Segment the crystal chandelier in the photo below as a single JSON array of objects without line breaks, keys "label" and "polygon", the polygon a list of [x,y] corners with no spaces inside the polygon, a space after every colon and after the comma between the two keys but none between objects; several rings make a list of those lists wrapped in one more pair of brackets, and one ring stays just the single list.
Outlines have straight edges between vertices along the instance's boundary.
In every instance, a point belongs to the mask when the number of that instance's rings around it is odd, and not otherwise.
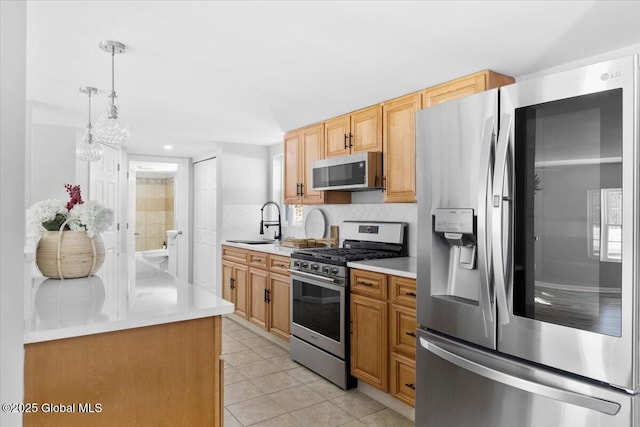
[{"label": "crystal chandelier", "polygon": [[91,120],[91,94],[97,93],[97,89],[93,87],[81,87],[80,92],[87,94],[89,99],[89,118],[85,133],[81,143],[76,149],[76,154],[79,159],[85,161],[96,161],[100,159],[103,153],[100,144],[94,142],[93,140]]},{"label": "crystal chandelier", "polygon": [[119,112],[118,102],[114,86],[114,60],[115,54],[120,54],[125,53],[126,47],[123,43],[108,40],[99,42],[99,48],[104,51],[111,54],[112,64],[112,89],[110,94],[108,103],[104,112],[95,125],[95,134],[99,142],[111,145],[122,145],[126,143],[130,135],[129,126],[123,123],[118,120]]}]

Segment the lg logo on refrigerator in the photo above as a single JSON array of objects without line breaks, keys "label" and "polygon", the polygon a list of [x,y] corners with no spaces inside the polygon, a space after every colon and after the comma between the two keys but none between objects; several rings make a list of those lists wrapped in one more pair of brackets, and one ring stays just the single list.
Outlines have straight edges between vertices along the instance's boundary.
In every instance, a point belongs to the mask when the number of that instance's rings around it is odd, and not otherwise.
[{"label": "lg logo on refrigerator", "polygon": [[606,81],[617,78],[620,78],[622,75],[621,71],[618,71],[614,73],[603,73],[600,77],[600,78],[602,81]]}]

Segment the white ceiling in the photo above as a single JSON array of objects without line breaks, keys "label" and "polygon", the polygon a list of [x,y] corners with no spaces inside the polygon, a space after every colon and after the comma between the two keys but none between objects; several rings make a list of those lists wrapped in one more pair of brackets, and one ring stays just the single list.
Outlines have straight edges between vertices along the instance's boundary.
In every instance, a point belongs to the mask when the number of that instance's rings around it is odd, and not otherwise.
[{"label": "white ceiling", "polygon": [[[211,151],[214,141],[268,145],[280,142],[284,132],[486,68],[516,77],[640,42],[640,1],[200,1],[28,1],[27,20],[27,97],[33,104],[32,121],[82,128],[86,123],[86,96],[78,92],[79,86],[96,86],[102,91],[93,99],[94,123],[104,108],[110,87],[110,56],[97,48],[100,40],[115,40],[127,44],[128,53],[116,56],[115,88],[120,101],[121,119],[131,125],[130,153],[193,156]],[[174,147],[170,153],[161,148],[168,143]]]}]

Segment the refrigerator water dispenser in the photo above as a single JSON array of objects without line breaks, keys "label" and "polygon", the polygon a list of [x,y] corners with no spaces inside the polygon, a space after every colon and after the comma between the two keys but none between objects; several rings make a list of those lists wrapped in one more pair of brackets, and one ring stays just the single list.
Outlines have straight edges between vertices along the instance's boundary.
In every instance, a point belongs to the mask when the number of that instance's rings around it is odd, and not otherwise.
[{"label": "refrigerator water dispenser", "polygon": [[433,219],[434,223],[433,230],[441,236],[451,247],[455,247],[458,252],[456,257],[458,261],[458,267],[469,270],[475,269],[476,259],[476,235],[474,213],[473,209],[436,209],[435,214]]}]

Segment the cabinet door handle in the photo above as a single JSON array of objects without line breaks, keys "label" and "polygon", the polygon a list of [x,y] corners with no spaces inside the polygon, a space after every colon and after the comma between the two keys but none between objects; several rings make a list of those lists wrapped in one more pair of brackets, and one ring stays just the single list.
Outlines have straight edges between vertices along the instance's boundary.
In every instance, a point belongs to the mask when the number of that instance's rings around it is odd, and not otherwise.
[{"label": "cabinet door handle", "polygon": [[231,289],[235,289],[235,280],[234,278],[230,278],[230,287]]},{"label": "cabinet door handle", "polygon": [[347,136],[348,138],[347,134],[344,134],[344,149],[346,150],[348,148],[347,141]]},{"label": "cabinet door handle", "polygon": [[405,295],[413,297],[416,297],[417,296],[415,292],[405,292]]},{"label": "cabinet door handle", "polygon": [[358,286],[359,285],[368,286],[370,287],[373,286],[373,283],[362,281],[357,281]]},{"label": "cabinet door handle", "polygon": [[351,132],[349,132],[349,147],[350,149],[353,145],[352,144],[352,138],[353,136]]},{"label": "cabinet door handle", "polygon": [[271,302],[271,291],[267,289],[265,289],[266,293],[266,302],[269,303]]},{"label": "cabinet door handle", "polygon": [[266,304],[267,301],[267,290],[265,287],[264,292],[263,299]]},{"label": "cabinet door handle", "polygon": [[386,176],[383,176],[382,179],[382,191],[385,191],[386,193]]},{"label": "cabinet door handle", "polygon": [[405,386],[412,389],[413,390],[415,390],[416,389],[414,384],[412,383],[405,383]]},{"label": "cabinet door handle", "polygon": [[413,332],[405,332],[406,335],[410,336],[415,338],[416,336],[417,335]]},{"label": "cabinet door handle", "polygon": [[304,194],[303,188],[304,184],[302,183],[300,183],[300,196],[303,196]]}]

